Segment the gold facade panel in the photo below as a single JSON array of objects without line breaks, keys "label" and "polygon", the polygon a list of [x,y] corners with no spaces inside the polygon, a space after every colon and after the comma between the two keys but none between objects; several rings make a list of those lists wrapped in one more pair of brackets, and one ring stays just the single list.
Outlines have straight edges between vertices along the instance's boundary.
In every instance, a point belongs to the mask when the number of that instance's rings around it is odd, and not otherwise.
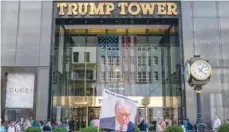
[{"label": "gold facade panel", "polygon": [[[102,96],[54,96],[53,99],[53,106],[72,107],[88,106],[91,107],[101,107],[102,105]],[[180,106],[179,102],[179,98],[181,97],[174,96],[170,97],[170,96],[158,96],[154,97],[148,97],[148,99],[149,99],[147,103],[148,103],[147,107],[163,107],[176,108]],[[144,103],[145,97],[141,96],[130,96],[129,98],[138,102],[138,107],[145,107]],[[165,103],[165,104],[163,103],[164,101]]]},{"label": "gold facade panel", "polygon": [[75,107],[88,106],[92,106],[92,104],[93,100],[92,102],[93,97],[91,96],[54,96],[53,99],[53,106],[69,107]]},{"label": "gold facade panel", "polygon": [[[123,35],[126,34],[137,34],[142,35],[147,34],[146,29],[142,28],[144,29],[136,29],[132,28],[127,30],[125,29],[109,29],[107,30],[107,34]],[[85,29],[66,29],[66,33],[67,32],[72,35],[88,34],[91,35],[96,34],[100,35],[104,35],[106,34],[106,30],[104,29],[88,29],[87,33]],[[164,29],[148,29],[148,34],[150,34],[148,35],[153,34],[151,35],[156,34],[154,35],[159,34],[163,34],[168,31]],[[173,27],[170,31],[171,34],[175,33],[175,29]],[[56,30],[56,34],[57,33],[60,31]]]}]

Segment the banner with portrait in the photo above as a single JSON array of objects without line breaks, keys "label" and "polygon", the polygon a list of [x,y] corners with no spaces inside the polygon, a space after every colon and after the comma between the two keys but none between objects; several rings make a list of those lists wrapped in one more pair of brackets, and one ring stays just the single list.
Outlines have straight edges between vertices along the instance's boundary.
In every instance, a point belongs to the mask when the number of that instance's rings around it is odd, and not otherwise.
[{"label": "banner with portrait", "polygon": [[137,101],[132,100],[125,96],[106,90],[104,90],[103,93],[103,104],[101,108],[100,115],[100,120],[99,127],[101,128],[105,128],[110,130],[119,131],[131,131],[135,129],[135,120],[138,107],[138,105]]},{"label": "banner with portrait", "polygon": [[15,74],[8,74],[7,77],[6,97],[5,103],[5,107],[8,108],[33,108],[34,98],[34,89],[35,75],[33,74],[17,74],[13,73]]}]

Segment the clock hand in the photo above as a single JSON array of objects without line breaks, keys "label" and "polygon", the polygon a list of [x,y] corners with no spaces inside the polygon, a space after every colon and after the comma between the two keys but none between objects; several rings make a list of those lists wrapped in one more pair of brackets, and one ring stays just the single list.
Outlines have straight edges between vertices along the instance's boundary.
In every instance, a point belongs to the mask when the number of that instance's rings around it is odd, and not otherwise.
[{"label": "clock hand", "polygon": [[204,67],[203,65],[201,69],[201,72]]},{"label": "clock hand", "polygon": [[204,73],[206,75],[208,73],[206,73],[201,70],[200,72]]},{"label": "clock hand", "polygon": [[203,66],[198,70],[203,71],[204,66]]}]

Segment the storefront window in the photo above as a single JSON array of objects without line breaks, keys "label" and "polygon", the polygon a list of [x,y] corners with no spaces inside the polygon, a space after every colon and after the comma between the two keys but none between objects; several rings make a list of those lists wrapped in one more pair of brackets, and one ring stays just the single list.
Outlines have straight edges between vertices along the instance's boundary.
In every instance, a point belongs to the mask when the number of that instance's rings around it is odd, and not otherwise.
[{"label": "storefront window", "polygon": [[12,121],[10,120],[19,121],[22,119],[20,118],[34,119],[35,115],[34,110],[32,109],[6,109],[5,112],[5,118],[6,116],[5,120]]},{"label": "storefront window", "polygon": [[[53,109],[52,110],[52,118],[61,119],[70,118],[75,121],[74,130],[77,130],[82,127],[87,126],[94,115],[99,117],[100,110],[103,100],[102,95],[102,91],[106,89],[138,101],[139,106],[137,117],[142,116],[148,119],[150,124],[154,125],[158,118],[163,118],[172,120],[175,125],[177,123],[179,110],[181,106],[180,97],[182,81],[181,76],[181,66],[182,61],[180,55],[180,48],[178,26],[178,17],[154,18],[142,15],[136,16],[127,15],[118,17],[118,10],[114,9],[110,16],[94,16],[86,15],[82,17],[75,15],[71,17],[65,15],[61,19],[59,15],[55,20],[55,25],[56,29],[55,34],[55,56],[59,62],[53,64],[53,72],[56,82],[52,84],[53,93],[52,98]],[[151,127],[150,131],[155,131],[155,127]],[[149,102],[144,101],[149,98]]]},{"label": "storefront window", "polygon": [[[175,37],[178,37],[174,27],[165,24],[163,25],[148,24],[143,21],[141,25],[132,24],[128,25],[120,23],[115,25],[107,23],[103,25],[100,19],[101,24],[85,25],[86,19],[84,23],[67,24],[60,20],[56,25],[56,50],[61,48],[58,46],[63,46],[56,56],[64,59],[59,59],[58,65],[55,66],[57,70],[57,80],[63,80],[62,84],[53,84],[54,93],[53,96],[53,116],[63,119],[70,117],[76,121],[74,130],[87,125],[91,118],[89,114],[95,114],[98,118],[100,107],[102,104],[102,92],[104,88],[120,94],[128,96],[139,101],[139,107],[147,118],[153,123],[159,118],[163,117],[177,122],[178,118],[178,111],[180,99],[179,89],[181,88],[180,73],[180,59],[178,56],[180,49],[174,44],[179,43]],[[145,97],[150,97],[150,103],[146,105],[142,102]],[[57,107],[61,109],[61,113],[57,116]],[[171,25],[177,26],[176,23],[171,23]],[[130,20],[133,23],[134,19]],[[147,111],[145,110],[147,105]]]}]

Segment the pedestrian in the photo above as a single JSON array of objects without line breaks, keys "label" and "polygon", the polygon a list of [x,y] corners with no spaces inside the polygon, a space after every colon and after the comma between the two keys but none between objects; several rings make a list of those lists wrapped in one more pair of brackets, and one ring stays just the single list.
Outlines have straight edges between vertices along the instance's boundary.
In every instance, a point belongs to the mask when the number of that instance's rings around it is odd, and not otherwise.
[{"label": "pedestrian", "polygon": [[183,125],[185,129],[185,132],[189,131],[188,130],[188,122],[186,118],[183,120]]},{"label": "pedestrian", "polygon": [[42,122],[41,120],[39,123],[41,130],[43,130],[44,124],[43,120]]},{"label": "pedestrian", "polygon": [[47,122],[42,128],[43,131],[46,132],[51,132],[52,131],[52,127],[50,121],[47,121]]},{"label": "pedestrian", "polygon": [[161,130],[160,125],[160,118],[158,118],[156,122],[156,131],[159,132]]},{"label": "pedestrian", "polygon": [[28,129],[26,128],[32,127],[31,122],[27,119],[26,119],[23,125],[23,130]]},{"label": "pedestrian", "polygon": [[16,132],[15,122],[11,121],[8,128],[7,132]]},{"label": "pedestrian", "polygon": [[168,119],[168,126],[172,126],[172,120],[170,119]]},{"label": "pedestrian", "polygon": [[0,132],[6,132],[6,128],[3,122],[4,121],[1,121]]},{"label": "pedestrian", "polygon": [[142,118],[141,117],[139,127],[140,131],[148,132],[148,124],[146,120]]},{"label": "pedestrian", "polygon": [[190,123],[189,119],[185,119],[187,120],[187,126],[188,124],[187,130],[194,130],[194,126]]},{"label": "pedestrian", "polygon": [[20,123],[21,125],[20,121],[17,121],[15,125],[16,131],[17,132],[21,132],[21,127]]},{"label": "pedestrian", "polygon": [[99,120],[96,116],[95,114],[90,122],[90,126],[96,128],[97,128],[99,124]]},{"label": "pedestrian", "polygon": [[217,132],[218,129],[221,125],[221,120],[217,117],[219,116],[216,116],[213,126],[213,130],[216,132]]},{"label": "pedestrian", "polygon": [[70,132],[71,131],[70,127],[71,128],[69,121],[69,119],[66,119],[65,124],[64,122],[65,129],[66,127],[67,132]]},{"label": "pedestrian", "polygon": [[161,132],[163,132],[166,128],[166,123],[163,118],[159,120],[159,128]]}]

